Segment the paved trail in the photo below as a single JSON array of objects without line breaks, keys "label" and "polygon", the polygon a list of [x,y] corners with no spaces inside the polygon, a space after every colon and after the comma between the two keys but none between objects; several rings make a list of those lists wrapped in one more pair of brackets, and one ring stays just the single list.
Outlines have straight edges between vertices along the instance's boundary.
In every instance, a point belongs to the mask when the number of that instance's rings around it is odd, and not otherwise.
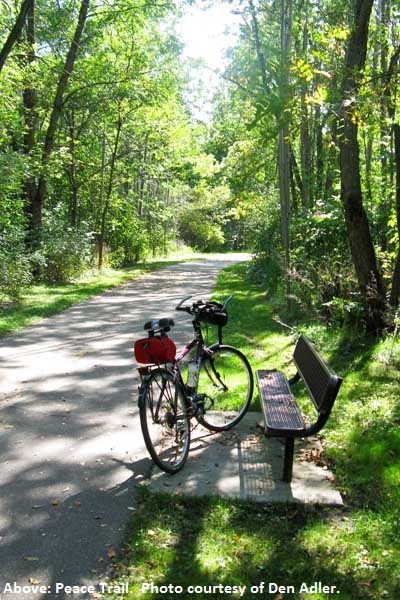
[{"label": "paved trail", "polygon": [[[0,341],[0,446],[2,461],[0,476],[0,598],[12,597],[24,600],[84,598],[84,594],[67,594],[55,585],[96,585],[98,573],[105,570],[122,538],[125,526],[134,509],[134,487],[149,469],[149,460],[144,452],[136,404],[137,378],[132,355],[133,339],[143,335],[142,326],[146,319],[157,316],[174,316],[176,323],[174,338],[179,344],[186,340],[190,328],[188,317],[172,309],[184,295],[198,294],[205,299],[212,293],[217,273],[229,263],[248,259],[244,254],[227,256],[169,267],[89,300]],[[16,590],[16,586],[32,586],[17,594],[8,592]],[[36,590],[37,585],[45,586],[46,594]]]}]

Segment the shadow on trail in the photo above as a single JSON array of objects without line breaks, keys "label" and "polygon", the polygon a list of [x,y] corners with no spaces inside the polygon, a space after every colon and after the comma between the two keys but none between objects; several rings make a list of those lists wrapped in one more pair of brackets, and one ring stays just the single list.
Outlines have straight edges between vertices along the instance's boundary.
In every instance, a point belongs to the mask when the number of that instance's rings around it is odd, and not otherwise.
[{"label": "shadow on trail", "polygon": [[[163,591],[169,586],[181,586],[180,598],[202,600],[209,598],[219,598],[232,593],[233,586],[246,587],[242,597],[246,599],[269,596],[277,598],[277,588],[271,587],[269,593],[267,585],[293,586],[295,592],[287,591],[294,599],[304,597],[298,593],[303,583],[311,587],[317,580],[335,586],[345,600],[360,600],[365,598],[365,589],[350,572],[345,573],[331,561],[321,561],[320,551],[307,544],[307,537],[314,527],[319,529],[325,525],[328,531],[332,514],[317,508],[278,506],[256,506],[250,503],[227,501],[211,497],[191,498],[150,493],[146,489],[140,493],[136,519],[132,524],[129,534],[130,547],[119,568],[120,574],[129,573],[129,566],[135,566],[135,572],[140,572],[141,577],[131,581],[134,595],[149,600],[173,596]],[[262,581],[265,585],[263,592],[256,591]],[[221,592],[226,585],[230,591]]]},{"label": "shadow on trail", "polygon": [[[173,315],[177,324],[172,334],[178,346],[187,340],[191,328],[189,319],[174,315],[174,307],[183,296],[190,294],[210,297],[217,273],[228,263],[203,261],[169,267],[84,302],[0,341],[0,375],[2,382],[0,409],[0,447],[3,468],[0,473],[0,560],[1,566],[0,595],[6,583],[15,581],[19,585],[31,585],[35,582],[48,586],[47,600],[62,599],[62,594],[55,595],[55,583],[74,585],[97,582],[97,576],[106,571],[114,555],[113,548],[121,543],[125,525],[134,507],[134,488],[143,479],[149,464],[142,440],[136,404],[138,381],[132,351],[134,339],[143,335],[143,323],[150,318]],[[19,600],[32,600],[32,594],[19,594]]]}]

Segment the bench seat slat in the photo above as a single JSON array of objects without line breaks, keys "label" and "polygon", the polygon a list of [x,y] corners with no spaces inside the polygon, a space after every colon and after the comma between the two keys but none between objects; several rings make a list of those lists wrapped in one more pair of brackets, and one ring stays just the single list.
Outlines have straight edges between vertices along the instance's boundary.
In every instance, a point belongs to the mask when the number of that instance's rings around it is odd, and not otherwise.
[{"label": "bench seat slat", "polygon": [[266,423],[266,433],[270,435],[285,436],[285,433],[290,434],[294,432],[299,433],[305,430],[305,425],[301,414],[290,389],[288,380],[283,372],[276,370],[258,370],[257,375],[258,385],[263,405],[264,414]]},{"label": "bench seat slat", "polygon": [[[342,378],[336,375],[306,336],[301,335],[297,342],[293,356],[294,362],[297,368],[297,373],[289,382],[286,376],[282,371],[274,370],[260,370],[256,372],[261,401],[265,419],[265,425],[264,432],[266,436],[285,438],[283,481],[290,482],[292,477],[295,438],[313,435],[320,431],[327,421],[342,382]],[[295,383],[302,379],[317,410],[318,417],[314,424],[306,426],[291,390],[291,385]]]}]

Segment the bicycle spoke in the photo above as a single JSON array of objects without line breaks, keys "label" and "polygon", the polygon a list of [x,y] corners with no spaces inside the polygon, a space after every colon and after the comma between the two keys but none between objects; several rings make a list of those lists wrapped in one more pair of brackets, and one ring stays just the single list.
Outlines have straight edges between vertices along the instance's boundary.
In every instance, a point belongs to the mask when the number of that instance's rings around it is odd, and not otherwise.
[{"label": "bicycle spoke", "polygon": [[198,416],[199,421],[209,429],[218,431],[228,429],[237,424],[244,415],[247,410],[251,400],[253,391],[253,376],[247,360],[241,352],[235,348],[225,345],[214,347],[213,355],[204,359],[201,365],[199,376],[198,395],[204,404],[204,414]]},{"label": "bicycle spoke", "polygon": [[143,434],[148,451],[156,464],[162,469],[167,472],[173,473],[179,470],[185,463],[189,449],[190,437],[190,430],[184,397],[181,389],[174,381],[173,376],[164,369],[153,370],[145,386],[140,408],[141,423]]}]

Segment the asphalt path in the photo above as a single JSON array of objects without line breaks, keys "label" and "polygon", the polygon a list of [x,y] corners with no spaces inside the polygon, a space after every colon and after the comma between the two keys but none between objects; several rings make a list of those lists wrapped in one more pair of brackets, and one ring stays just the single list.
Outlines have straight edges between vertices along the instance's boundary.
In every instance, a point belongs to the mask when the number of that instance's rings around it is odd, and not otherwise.
[{"label": "asphalt path", "polygon": [[[0,447],[2,463],[0,474],[0,598],[14,597],[20,600],[59,600],[67,598],[95,598],[124,536],[125,527],[135,510],[135,486],[145,478],[151,464],[144,450],[136,403],[138,383],[132,352],[134,339],[143,336],[143,323],[150,318],[172,316],[176,323],[173,334],[178,346],[190,336],[190,319],[182,313],[174,313],[173,308],[182,297],[190,294],[206,299],[212,294],[218,272],[230,263],[248,259],[247,255],[227,255],[167,267],[79,304],[57,315],[0,340]],[[85,585],[94,585],[96,594],[72,593],[64,586],[79,586],[82,590]]]}]

